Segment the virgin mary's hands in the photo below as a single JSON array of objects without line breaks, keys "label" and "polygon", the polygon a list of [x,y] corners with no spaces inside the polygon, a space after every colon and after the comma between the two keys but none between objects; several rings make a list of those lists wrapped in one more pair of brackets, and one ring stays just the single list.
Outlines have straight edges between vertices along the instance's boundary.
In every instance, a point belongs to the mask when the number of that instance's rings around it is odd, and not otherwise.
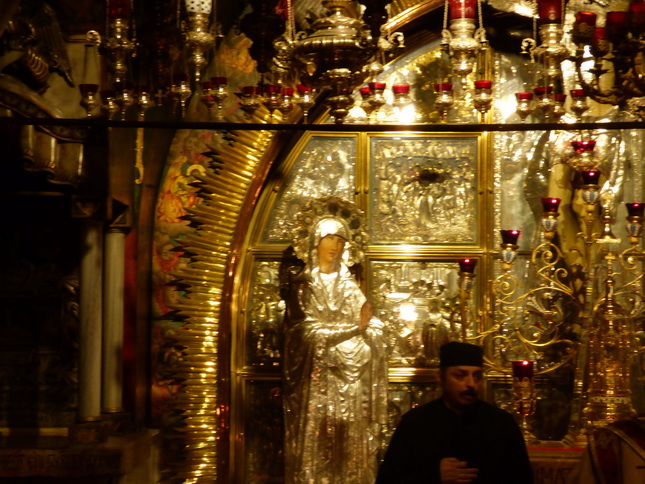
[{"label": "virgin mary's hands", "polygon": [[368,326],[369,322],[373,316],[373,306],[371,302],[367,301],[363,304],[361,310],[359,328],[361,330],[365,330]]}]

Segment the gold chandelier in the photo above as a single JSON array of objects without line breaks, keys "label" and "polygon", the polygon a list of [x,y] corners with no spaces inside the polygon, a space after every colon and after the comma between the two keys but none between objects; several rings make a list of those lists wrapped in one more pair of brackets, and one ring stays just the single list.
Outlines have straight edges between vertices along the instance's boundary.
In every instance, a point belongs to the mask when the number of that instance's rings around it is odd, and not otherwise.
[{"label": "gold chandelier", "polygon": [[[535,5],[540,44],[533,37],[523,41],[523,52],[529,54],[534,62],[541,66],[541,78],[537,80],[535,88],[546,92],[534,108],[542,112],[546,121],[558,121],[566,96],[562,72],[562,62],[572,60],[575,67],[575,81],[579,86],[569,91],[571,110],[579,119],[589,106],[582,107],[588,97],[599,103],[615,105],[641,119],[645,119],[645,79],[643,75],[643,55],[645,51],[645,2],[638,0],[630,0],[627,11],[609,11],[605,6],[599,7],[594,11],[578,11],[574,13],[574,20],[569,29],[565,29],[565,2],[561,0],[537,0]],[[534,110],[529,108],[526,93],[522,93],[522,108],[524,118]],[[572,51],[567,46],[566,38],[570,38],[575,47]]]},{"label": "gold chandelier", "polygon": [[276,71],[278,75],[287,71],[295,71],[301,84],[315,88],[319,91],[329,91],[326,101],[337,124],[342,123],[354,103],[353,92],[367,78],[375,80],[376,76],[382,72],[385,53],[403,45],[403,34],[384,31],[383,26],[387,18],[386,6],[390,2],[365,2],[365,12],[360,14],[361,6],[355,0],[322,0],[322,5],[327,11],[327,15],[317,19],[312,23],[310,32],[295,32],[294,14],[291,2],[289,2],[289,11],[285,35],[276,40]]}]

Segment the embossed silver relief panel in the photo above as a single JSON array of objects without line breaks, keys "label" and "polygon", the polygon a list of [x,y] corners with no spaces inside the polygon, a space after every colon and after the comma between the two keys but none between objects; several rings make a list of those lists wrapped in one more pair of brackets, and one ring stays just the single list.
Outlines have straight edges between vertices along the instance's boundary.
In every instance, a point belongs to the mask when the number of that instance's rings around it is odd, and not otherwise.
[{"label": "embossed silver relief panel", "polygon": [[478,217],[477,192],[477,177],[478,139],[462,137],[373,137],[370,142],[371,174],[370,225],[372,242],[376,244],[401,243],[432,244],[474,244],[477,236],[476,221]]},{"label": "embossed silver relief panel", "polygon": [[282,326],[284,311],[284,302],[280,297],[280,288],[279,273],[281,261],[271,260],[255,260],[251,280],[251,288],[247,308],[248,313],[246,335],[246,364],[256,367],[277,368],[280,363],[280,346]]},{"label": "embossed silver relief panel", "polygon": [[309,199],[333,195],[353,202],[355,193],[356,139],[352,137],[333,137],[317,136],[311,138],[299,156],[290,172],[289,177],[283,186],[267,224],[263,238],[265,242],[290,242],[292,225],[296,215]]},{"label": "embossed silver relief panel", "polygon": [[[459,295],[459,267],[457,263],[437,261],[372,261],[370,265],[371,281],[370,297],[377,309],[378,316],[386,325],[388,341],[389,363],[391,367],[437,367],[439,362],[438,348],[441,344],[450,340],[461,339],[462,327],[458,311]],[[465,328],[470,336],[470,328]]]}]

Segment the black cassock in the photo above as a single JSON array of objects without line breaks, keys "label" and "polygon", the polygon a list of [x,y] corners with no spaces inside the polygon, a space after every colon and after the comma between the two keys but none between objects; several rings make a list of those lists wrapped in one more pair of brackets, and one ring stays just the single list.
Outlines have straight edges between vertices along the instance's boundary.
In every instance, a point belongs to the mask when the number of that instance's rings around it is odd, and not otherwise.
[{"label": "black cassock", "polygon": [[468,462],[468,467],[479,468],[478,477],[473,483],[482,484],[532,484],[531,469],[523,436],[513,417],[507,412],[483,401],[479,401],[461,415],[457,415],[446,407],[442,399],[438,399],[413,409],[405,414],[394,433],[378,473],[377,484],[440,484],[439,461],[450,456]]}]

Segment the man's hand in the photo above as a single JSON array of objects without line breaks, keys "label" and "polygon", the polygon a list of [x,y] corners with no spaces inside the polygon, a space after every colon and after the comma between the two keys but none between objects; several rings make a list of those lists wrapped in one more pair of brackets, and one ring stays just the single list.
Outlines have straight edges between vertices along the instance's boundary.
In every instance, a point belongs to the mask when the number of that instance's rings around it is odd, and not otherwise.
[{"label": "man's hand", "polygon": [[445,458],[440,461],[440,468],[441,484],[465,484],[473,482],[473,480],[477,478],[478,468],[467,467],[467,462],[458,460],[457,458]]}]

